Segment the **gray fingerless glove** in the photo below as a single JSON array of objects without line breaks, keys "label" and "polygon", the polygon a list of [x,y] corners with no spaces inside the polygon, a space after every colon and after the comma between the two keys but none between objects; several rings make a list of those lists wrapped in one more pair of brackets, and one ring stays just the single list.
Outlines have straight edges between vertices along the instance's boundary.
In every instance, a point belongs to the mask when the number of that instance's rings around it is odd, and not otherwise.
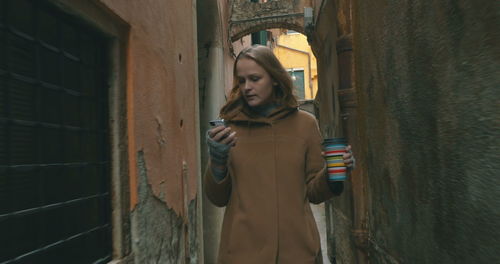
[{"label": "gray fingerless glove", "polygon": [[227,161],[229,150],[231,146],[217,142],[211,139],[208,132],[206,134],[206,140],[208,147],[210,156],[212,163],[214,163],[220,165],[225,165]]},{"label": "gray fingerless glove", "polygon": [[[217,142],[211,139],[208,132],[206,134],[206,144],[207,142],[210,158],[212,163],[219,165],[226,165],[230,148],[231,146]],[[227,172],[213,166],[211,168],[213,175],[217,182],[219,182],[223,180]]]}]

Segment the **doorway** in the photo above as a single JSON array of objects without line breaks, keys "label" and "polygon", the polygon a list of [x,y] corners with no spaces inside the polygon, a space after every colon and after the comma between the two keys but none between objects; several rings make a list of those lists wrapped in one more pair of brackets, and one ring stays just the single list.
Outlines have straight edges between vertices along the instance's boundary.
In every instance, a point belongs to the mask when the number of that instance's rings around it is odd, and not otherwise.
[{"label": "doorway", "polygon": [[110,170],[109,127],[106,40],[99,32],[43,1],[23,0],[8,0],[0,2],[0,199],[0,263],[108,263],[111,259]]}]

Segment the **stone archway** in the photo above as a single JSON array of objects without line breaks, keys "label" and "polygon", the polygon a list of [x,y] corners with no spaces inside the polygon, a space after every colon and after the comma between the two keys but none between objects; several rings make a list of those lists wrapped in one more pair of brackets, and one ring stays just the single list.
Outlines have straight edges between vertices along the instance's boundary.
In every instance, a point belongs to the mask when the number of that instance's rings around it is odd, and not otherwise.
[{"label": "stone archway", "polygon": [[304,0],[297,1],[291,0],[270,0],[266,2],[260,3],[251,2],[250,0],[233,0],[231,3],[231,8],[229,22],[229,35],[230,41],[235,41],[250,33],[268,28],[288,28],[305,34],[304,25],[304,7],[311,7],[310,1]]}]

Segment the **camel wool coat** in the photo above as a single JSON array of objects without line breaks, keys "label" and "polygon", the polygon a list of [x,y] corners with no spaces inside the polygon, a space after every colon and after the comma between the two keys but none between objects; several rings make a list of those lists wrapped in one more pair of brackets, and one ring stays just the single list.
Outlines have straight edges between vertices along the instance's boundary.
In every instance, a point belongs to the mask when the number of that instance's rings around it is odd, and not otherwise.
[{"label": "camel wool coat", "polygon": [[218,259],[219,264],[305,264],[322,263],[319,233],[309,203],[320,203],[334,196],[327,184],[326,166],[321,147],[322,140],[315,117],[307,112],[293,108],[277,108],[266,117],[257,117],[240,110],[234,117],[227,121],[232,130],[237,132],[237,143],[229,152],[227,176],[221,181],[216,182],[209,167],[204,178],[204,188],[209,199],[217,206],[226,206],[222,228]]}]

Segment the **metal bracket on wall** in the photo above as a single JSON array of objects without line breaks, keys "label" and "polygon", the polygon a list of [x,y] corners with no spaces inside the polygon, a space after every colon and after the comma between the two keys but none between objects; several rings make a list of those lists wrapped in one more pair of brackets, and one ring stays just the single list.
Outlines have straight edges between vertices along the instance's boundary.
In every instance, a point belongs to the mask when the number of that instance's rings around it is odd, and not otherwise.
[{"label": "metal bracket on wall", "polygon": [[357,106],[357,99],[356,90],[351,87],[347,89],[339,89],[337,92],[338,98],[339,96],[339,101],[341,108],[345,109],[346,108],[356,108]]},{"label": "metal bracket on wall", "polygon": [[346,112],[342,112],[341,114],[340,112],[340,118],[341,116],[342,120],[347,120],[348,119],[350,114]]},{"label": "metal bracket on wall", "polygon": [[367,250],[369,245],[369,234],[367,230],[365,229],[354,229],[350,231],[354,239],[355,245],[359,248],[365,250]]}]

